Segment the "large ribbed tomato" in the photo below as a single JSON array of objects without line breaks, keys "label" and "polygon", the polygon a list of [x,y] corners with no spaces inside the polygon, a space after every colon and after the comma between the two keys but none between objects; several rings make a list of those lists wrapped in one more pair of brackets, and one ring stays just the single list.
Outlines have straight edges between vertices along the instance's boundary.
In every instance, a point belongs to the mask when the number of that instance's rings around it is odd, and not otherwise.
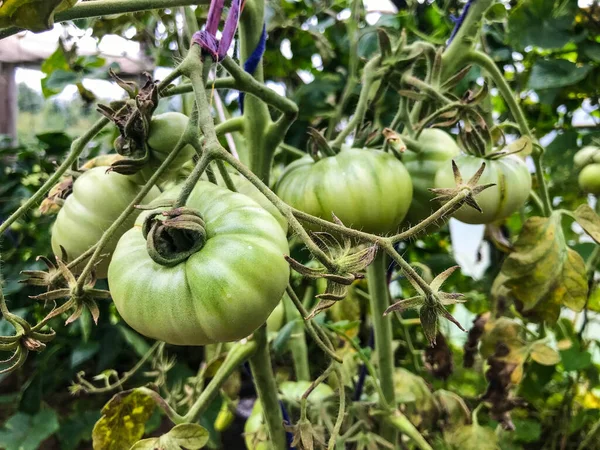
[{"label": "large ribbed tomato", "polygon": [[[141,228],[143,221],[151,212],[143,213],[138,219],[135,227],[126,233],[119,242],[109,268],[109,284],[113,299],[120,314],[130,326],[143,335],[177,345],[201,345],[238,340],[247,336],[263,323],[278,304],[288,283],[289,268],[284,256],[289,250],[285,234],[276,220],[269,213],[248,197],[201,180],[190,194],[186,206],[197,210],[204,220],[207,238],[203,247],[184,261],[170,267],[159,264],[150,257]],[[156,201],[161,202],[176,198],[182,187],[177,187],[162,194]]]},{"label": "large ribbed tomato", "polygon": [[[68,196],[58,214],[52,229],[52,249],[56,255],[61,256],[61,246],[65,249],[70,260],[75,259],[91,247],[96,244],[103,234],[121,214],[140,191],[141,187],[132,181],[130,177],[113,172],[107,173],[107,167],[95,167],[88,170],[76,179],[73,185],[73,192]],[[133,225],[139,213],[136,209],[115,233],[102,252],[108,254],[96,268],[96,274],[98,278],[106,278],[110,257],[120,237]],[[149,203],[161,193],[154,186],[141,203]]]},{"label": "large ribbed tomato", "polygon": [[[454,159],[465,183],[475,174],[483,162],[487,164],[478,184],[482,185],[490,183],[496,184],[478,194],[475,199],[480,206],[483,212],[481,213],[466,205],[463,206],[452,216],[463,222],[473,224],[487,224],[507,217],[521,208],[525,203],[530,194],[531,188],[531,176],[525,162],[520,158],[514,155],[505,156],[499,159],[487,159],[463,154]],[[455,186],[454,176],[450,161],[437,171],[434,185],[438,188],[451,188]]]},{"label": "large ribbed tomato", "polygon": [[276,185],[275,189],[280,198],[293,207],[310,214],[331,221],[334,213],[346,226],[372,233],[385,234],[396,231],[404,218],[411,202],[413,189],[410,176],[403,164],[390,154],[375,150],[351,148],[353,149],[342,149],[338,155],[323,158],[316,162],[308,155],[294,162],[286,169]]},{"label": "large ribbed tomato", "polygon": [[421,149],[418,153],[408,150],[403,154],[402,160],[411,177],[413,185],[413,198],[406,219],[412,224],[416,224],[431,214],[438,206],[431,201],[434,197],[429,189],[434,187],[435,177],[438,169],[453,158],[459,155],[460,150],[453,138],[445,132],[439,129],[424,129],[418,139]]}]

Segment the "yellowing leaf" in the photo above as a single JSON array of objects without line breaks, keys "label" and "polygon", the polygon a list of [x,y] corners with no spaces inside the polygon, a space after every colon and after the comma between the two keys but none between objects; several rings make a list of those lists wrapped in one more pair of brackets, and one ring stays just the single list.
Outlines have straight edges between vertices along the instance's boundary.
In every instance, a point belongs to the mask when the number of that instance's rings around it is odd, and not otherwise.
[{"label": "yellowing leaf", "polygon": [[588,288],[584,261],[578,253],[567,247],[561,226],[560,213],[554,213],[550,218],[532,217],[526,221],[512,252],[507,258],[502,266],[501,273],[494,284],[494,295],[505,296],[513,300],[522,314],[533,320],[542,320],[550,322],[557,322],[561,306],[566,306],[576,311],[580,311],[584,307],[587,296]]},{"label": "yellowing leaf", "polygon": [[589,236],[593,238],[596,243],[600,244],[600,217],[591,207],[586,204],[584,204],[575,209],[574,214],[575,218],[579,224]]},{"label": "yellowing leaf", "polygon": [[0,28],[5,28],[11,26],[15,26],[37,32],[53,29],[54,21],[54,13],[68,9],[75,5],[78,0],[4,0],[0,5]]},{"label": "yellowing leaf", "polygon": [[142,391],[136,389],[116,394],[102,409],[102,416],[93,428],[92,437],[94,450],[129,450],[131,446],[143,436],[146,422],[153,413],[155,406],[153,399]]},{"label": "yellowing leaf", "polygon": [[522,364],[518,364],[515,368],[511,374],[511,383],[515,385],[519,384],[521,381],[523,377],[524,373],[524,365]]},{"label": "yellowing leaf", "polygon": [[551,348],[545,344],[541,342],[534,342],[530,348],[530,355],[532,359],[540,364],[545,365],[554,365],[560,363],[560,354],[555,350]]},{"label": "yellowing leaf", "polygon": [[462,426],[458,428],[453,432],[444,434],[446,443],[449,444],[452,449],[459,450],[500,450],[497,436],[492,428],[482,427],[475,422],[472,425]]}]

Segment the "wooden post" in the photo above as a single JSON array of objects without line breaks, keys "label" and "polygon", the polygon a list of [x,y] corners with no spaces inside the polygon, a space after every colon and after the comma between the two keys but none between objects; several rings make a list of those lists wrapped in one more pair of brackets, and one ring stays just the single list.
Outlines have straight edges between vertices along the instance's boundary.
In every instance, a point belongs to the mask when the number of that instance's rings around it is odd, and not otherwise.
[{"label": "wooden post", "polygon": [[17,135],[17,131],[16,124],[18,111],[17,104],[17,89],[15,76],[16,70],[15,64],[2,62],[0,60],[0,134],[9,135],[16,143]]}]

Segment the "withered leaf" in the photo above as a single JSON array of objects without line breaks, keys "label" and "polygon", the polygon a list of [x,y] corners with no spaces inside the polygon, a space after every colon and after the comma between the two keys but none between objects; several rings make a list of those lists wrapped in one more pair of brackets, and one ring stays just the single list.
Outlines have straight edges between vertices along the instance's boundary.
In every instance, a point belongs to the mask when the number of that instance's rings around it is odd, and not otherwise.
[{"label": "withered leaf", "polygon": [[584,261],[579,254],[568,247],[561,226],[560,213],[554,213],[550,218],[532,217],[526,221],[512,252],[504,262],[499,277],[494,282],[493,294],[506,296],[514,300],[519,311],[532,320],[542,320],[554,323],[558,318],[561,306],[566,306],[576,311],[580,311],[584,307],[587,296],[588,288]]}]

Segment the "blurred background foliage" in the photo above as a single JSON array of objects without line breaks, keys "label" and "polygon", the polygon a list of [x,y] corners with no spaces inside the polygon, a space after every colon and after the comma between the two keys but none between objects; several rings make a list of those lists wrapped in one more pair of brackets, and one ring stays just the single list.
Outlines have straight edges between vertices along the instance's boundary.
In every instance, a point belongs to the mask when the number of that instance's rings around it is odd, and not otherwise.
[{"label": "blurred background foliage", "polygon": [[[571,158],[580,147],[600,138],[600,5],[566,0],[505,1],[506,13],[490,15],[480,41],[517,92],[536,136],[547,146],[545,161],[554,207],[572,209],[589,200],[579,190]],[[300,116],[285,138],[288,144],[303,150],[307,145],[307,127],[326,128],[346,84],[351,56],[351,36],[357,36],[358,66],[377,50],[377,28],[383,28],[393,37],[406,30],[410,39],[422,38],[435,44],[444,44],[464,3],[456,0],[393,2],[397,12],[362,12],[360,26],[353,31],[346,22],[350,14],[346,1],[274,1],[268,1],[267,20],[268,40],[264,63],[265,79],[300,105]],[[93,327],[88,316],[66,328],[57,317],[53,326],[58,335],[46,351],[30,359],[18,372],[0,378],[0,448],[15,449],[91,449],[91,430],[110,394],[70,394],[70,386],[81,370],[88,378],[106,371],[126,372],[149,351],[151,344],[122,323],[112,304],[102,303],[99,325]],[[590,300],[591,313],[563,316],[554,327],[528,327],[529,333],[550,338],[561,360],[547,366],[526,357],[522,379],[513,392],[524,401],[512,412],[516,431],[496,433],[492,443],[503,449],[593,449],[600,438],[599,320],[600,294],[597,289]],[[19,89],[18,145],[0,140],[0,220],[10,214],[43,183],[76,138],[98,117],[93,104],[103,93],[79,89],[71,101],[55,99],[64,87],[91,78],[108,79],[105,63],[88,57],[65,67],[66,56],[60,47],[43,67],[42,93],[20,83]],[[443,326],[447,348],[436,361],[445,361],[445,370],[433,370],[427,363],[426,342],[415,314],[405,313],[402,321],[394,321],[397,365],[411,372],[399,372],[400,403],[437,448],[483,449],[488,444],[480,439],[467,442],[444,431],[441,405],[451,402],[473,409],[486,389],[485,358],[477,354],[471,367],[463,367],[465,335]],[[183,54],[188,42],[181,9],[78,20],[68,27],[87,31],[96,39],[115,34],[140,44],[140,51],[158,67],[171,67]],[[1,241],[3,289],[14,314],[43,317],[43,306],[28,298],[39,292],[20,282],[20,271],[41,268],[37,255],[51,256],[50,229],[53,218],[33,210],[13,225]],[[455,313],[464,325],[492,308],[489,292],[502,260],[497,230],[488,228],[472,254],[484,258],[482,276],[452,275],[447,288],[467,294],[468,302]],[[444,228],[435,234],[402,245],[405,257],[426,273],[436,274],[455,263],[456,253],[469,240]],[[166,347],[167,355],[176,358],[174,365],[151,357],[145,369],[127,382],[126,387],[143,384],[168,368],[167,387],[180,394],[189,378],[195,375],[203,356],[200,348]],[[366,305],[360,294],[367,287],[358,284],[351,295],[322,319],[355,330],[365,348],[369,340],[363,327],[351,325],[366,316]],[[212,448],[240,448],[244,412],[240,408],[233,432],[220,435],[213,424],[222,399],[217,399],[201,421],[210,431]],[[367,116],[380,129],[389,124],[398,104],[397,94],[389,92]],[[578,227],[564,221],[567,240],[585,258],[594,246]],[[275,362],[280,379],[289,377],[290,359],[285,338],[273,341],[277,347]],[[85,159],[110,152],[115,130],[107,130],[88,147]],[[499,120],[509,119],[506,106],[494,88],[490,94],[493,116]],[[523,219],[517,214],[502,227],[506,238],[515,238]],[[241,371],[237,394],[242,398],[255,396],[246,373]],[[221,92],[228,114],[239,114],[236,92]],[[393,272],[392,295],[399,298],[409,284]],[[480,73],[474,68],[458,90],[483,82]],[[497,424],[483,408],[478,423],[492,431]],[[360,89],[358,85],[342,113],[347,117],[352,114]],[[162,419],[157,413],[146,428],[148,434],[160,432]],[[203,25],[208,8],[198,8],[187,15]],[[187,102],[173,100],[161,102],[161,109],[183,109]],[[290,153],[280,152],[275,159],[279,168],[290,161]],[[315,374],[323,363],[312,359]],[[460,432],[481,432],[470,426]],[[0,320],[0,333],[9,330]],[[462,396],[458,400],[446,391]]]}]

